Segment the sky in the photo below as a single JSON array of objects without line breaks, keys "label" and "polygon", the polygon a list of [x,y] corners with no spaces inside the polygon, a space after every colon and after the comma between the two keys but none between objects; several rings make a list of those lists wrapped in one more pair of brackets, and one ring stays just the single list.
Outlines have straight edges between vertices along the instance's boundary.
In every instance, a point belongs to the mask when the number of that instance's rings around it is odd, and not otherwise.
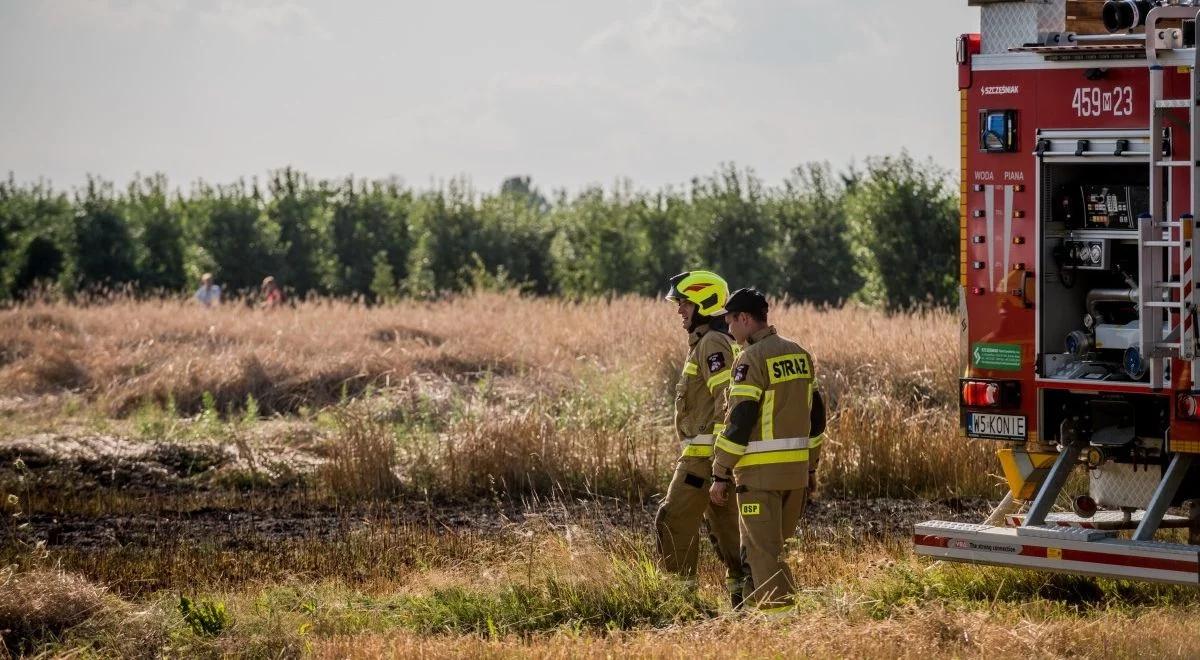
[{"label": "sky", "polygon": [[677,186],[728,163],[751,168],[768,182],[778,182],[800,163],[825,160],[836,166],[902,150],[956,169],[958,142],[955,37],[979,29],[979,11],[960,0],[381,0],[0,0],[0,173],[11,171],[18,181],[48,180],[59,189],[80,185],[90,173],[123,184],[138,174],[164,172],[174,186],[187,187],[194,181],[229,182],[290,165],[319,178],[396,178],[420,188],[467,176],[476,189],[495,190],[507,176],[529,175],[540,189],[573,191],[626,179],[641,189]]}]

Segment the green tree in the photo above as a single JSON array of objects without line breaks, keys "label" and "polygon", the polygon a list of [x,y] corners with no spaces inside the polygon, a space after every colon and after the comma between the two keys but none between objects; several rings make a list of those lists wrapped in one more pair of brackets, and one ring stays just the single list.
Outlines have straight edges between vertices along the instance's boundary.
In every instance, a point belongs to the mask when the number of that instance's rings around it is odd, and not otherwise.
[{"label": "green tree", "polygon": [[0,267],[0,300],[6,300],[11,297],[9,273],[14,256],[13,254],[18,233],[23,229],[22,224],[24,219],[19,209],[19,202],[15,201],[19,193],[11,172],[8,179],[0,183],[0,264],[5,265]]},{"label": "green tree", "polygon": [[528,176],[513,176],[507,178],[501,183],[500,195],[521,200],[533,209],[543,214],[549,211],[550,205],[548,201],[532,183],[532,178]]},{"label": "green tree", "polygon": [[169,200],[166,177],[159,174],[131,182],[124,204],[124,211],[130,226],[136,254],[135,260],[139,286],[143,289],[178,290],[184,289],[188,283],[184,270],[184,243],[182,214],[178,200]]},{"label": "green tree", "polygon": [[473,193],[465,181],[453,180],[447,188],[420,194],[414,201],[409,225],[412,238],[412,248],[409,255],[405,288],[408,293],[418,296],[429,296],[441,293],[461,291],[474,261],[473,256],[478,253],[479,221]]},{"label": "green tree", "polygon": [[379,251],[373,260],[373,274],[369,290],[377,301],[386,302],[394,302],[398,297],[399,291],[395,275],[387,253],[383,251]]},{"label": "green tree", "polygon": [[930,161],[916,162],[907,152],[897,155],[869,159],[862,179],[849,196],[846,205],[853,253],[864,285],[858,296],[867,302],[886,305],[889,309],[900,309],[926,303],[950,305],[956,297],[956,267],[958,258],[957,195],[948,173]]},{"label": "green tree", "polygon": [[333,292],[344,295],[374,291],[374,281],[379,265],[377,261],[381,252],[387,261],[392,278],[402,280],[407,276],[406,268],[410,246],[408,219],[413,201],[411,192],[404,190],[395,182],[359,182],[357,186],[352,179],[348,179],[332,199],[331,237],[334,278]]},{"label": "green tree", "polygon": [[328,243],[329,206],[326,200],[331,194],[325,184],[315,184],[305,175],[289,167],[272,173],[268,185],[270,199],[266,208],[267,217],[279,230],[279,246],[281,259],[276,277],[282,286],[292,289],[302,296],[311,291],[327,293],[334,279],[332,251]]},{"label": "green tree", "polygon": [[113,185],[90,176],[84,190],[77,194],[73,227],[66,251],[66,266],[60,276],[60,281],[66,291],[101,287],[119,286],[137,281],[136,257],[133,238],[121,204],[114,193]]},{"label": "green tree", "polygon": [[847,183],[853,184],[853,174],[839,178],[827,163],[811,163],[795,169],[779,191],[767,201],[768,216],[781,233],[778,249],[771,257],[781,264],[780,292],[798,300],[822,304],[836,304],[851,297],[862,285],[862,278],[855,269],[848,235],[849,229],[845,211]]},{"label": "green tree", "polygon": [[652,196],[642,196],[639,224],[644,228],[647,244],[651,248],[645,264],[645,282],[635,291],[648,295],[658,295],[665,292],[669,278],[686,269],[689,265],[694,267],[704,265],[690,259],[683,242],[684,224],[690,215],[687,200],[669,190],[656,193]]},{"label": "green tree", "polygon": [[550,293],[553,288],[549,251],[553,234],[548,213],[549,205],[539,192],[532,186],[529,177],[514,177],[505,181],[498,195],[484,196],[480,202],[478,215],[479,229],[473,249],[483,269],[492,276],[504,275],[502,280],[515,282],[524,288],[540,294]]},{"label": "green tree", "polygon": [[278,243],[279,229],[264,214],[261,196],[256,188],[248,188],[243,180],[235,184],[215,186],[199,183],[183,206],[187,229],[195,247],[188,252],[189,274],[194,277],[205,271],[213,272],[218,283],[231,292],[256,291],[264,276],[277,273],[281,261]]},{"label": "green tree", "polygon": [[0,300],[18,297],[36,284],[49,284],[58,280],[65,265],[65,248],[70,242],[74,226],[74,210],[68,197],[42,182],[25,187],[18,185],[10,173],[8,180],[0,182]]},{"label": "green tree", "polygon": [[779,229],[766,212],[765,195],[761,181],[750,170],[740,171],[733,165],[728,165],[712,176],[692,181],[690,212],[684,226],[687,267],[712,269],[728,281],[733,289],[752,285],[769,292],[778,292],[783,279],[782,264],[778,261],[780,234]]},{"label": "green tree", "polygon": [[587,190],[568,203],[564,199],[555,210],[555,224],[558,230],[551,244],[554,275],[562,292],[572,296],[615,293],[645,290],[649,280],[645,267],[650,257],[651,250],[645,229],[644,217],[639,211],[640,201],[626,185],[607,199],[602,188],[596,187]]},{"label": "green tree", "polygon": [[751,172],[726,165],[682,190],[639,191],[623,181],[609,191],[597,186],[572,197],[560,191],[549,201],[526,175],[507,178],[496,194],[477,195],[466,181],[455,180],[437,189],[414,193],[393,181],[316,181],[289,167],[271,173],[265,198],[256,185],[194,186],[188,196],[171,195],[162,175],[137,180],[119,197],[111,185],[92,178],[70,198],[42,183],[19,187],[11,175],[0,183],[0,299],[9,299],[38,282],[59,281],[65,288],[134,283],[143,288],[180,289],[208,270],[230,291],[254,289],[269,274],[302,295],[309,292],[390,297],[399,291],[424,297],[474,286],[517,287],[539,294],[589,295],[631,292],[658,295],[668,277],[687,268],[715,269],[735,287],[754,285],[772,293],[819,303],[835,303],[850,297],[894,308],[953,299],[956,255],[955,196],[945,171],[903,155],[868,160],[864,171],[852,167],[835,174],[827,163],[801,166],[778,186],[767,186]]}]

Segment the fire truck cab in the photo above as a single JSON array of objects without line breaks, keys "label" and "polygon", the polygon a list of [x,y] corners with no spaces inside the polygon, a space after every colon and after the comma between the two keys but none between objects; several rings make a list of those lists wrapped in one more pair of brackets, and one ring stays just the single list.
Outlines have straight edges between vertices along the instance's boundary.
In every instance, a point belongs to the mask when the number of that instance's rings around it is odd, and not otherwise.
[{"label": "fire truck cab", "polygon": [[[916,553],[943,559],[1184,584],[1200,584],[1200,505],[1200,460],[1200,377],[1196,341],[1199,270],[1194,258],[1200,197],[1200,131],[1196,130],[1200,57],[1194,39],[1200,0],[968,0],[981,11],[981,33],[963,35],[957,40],[961,144],[961,423],[968,441],[994,443],[1010,492],[1002,508],[983,525],[929,520],[913,530]],[[1063,495],[1071,502],[1071,513],[1053,511]],[[1082,492],[1065,493],[1069,483]]]}]

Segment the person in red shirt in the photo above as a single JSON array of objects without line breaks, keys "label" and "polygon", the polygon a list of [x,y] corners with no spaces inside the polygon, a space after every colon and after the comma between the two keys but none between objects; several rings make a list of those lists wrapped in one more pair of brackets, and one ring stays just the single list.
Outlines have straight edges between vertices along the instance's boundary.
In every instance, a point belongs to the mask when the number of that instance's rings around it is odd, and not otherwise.
[{"label": "person in red shirt", "polygon": [[261,306],[268,309],[277,307],[283,304],[285,297],[283,292],[273,276],[267,276],[263,281],[261,288],[262,299]]}]

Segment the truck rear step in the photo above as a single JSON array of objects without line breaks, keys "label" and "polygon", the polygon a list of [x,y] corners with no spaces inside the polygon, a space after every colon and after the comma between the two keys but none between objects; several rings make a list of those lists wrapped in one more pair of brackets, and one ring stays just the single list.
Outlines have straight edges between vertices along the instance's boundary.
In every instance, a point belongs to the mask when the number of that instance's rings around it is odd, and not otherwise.
[{"label": "truck rear step", "polygon": [[1137,541],[1115,538],[1115,533],[1110,531],[1051,525],[1014,528],[942,521],[930,521],[916,525],[914,532],[916,554],[948,560],[1055,571],[1107,577],[1146,580],[1177,584],[1200,585],[1200,546],[1148,541]]},{"label": "truck rear step", "polygon": [[[1144,511],[1137,511],[1132,513],[1127,520],[1121,511],[1099,511],[1089,518],[1084,518],[1072,513],[1051,513],[1046,516],[1046,525],[1064,527],[1074,527],[1103,530],[1126,530],[1135,529],[1144,517]],[[1187,528],[1190,523],[1188,517],[1176,515],[1165,515],[1158,527],[1163,528]],[[1005,517],[1005,521],[1008,526],[1017,527],[1023,525],[1026,516],[1019,514],[1011,514]]]}]

